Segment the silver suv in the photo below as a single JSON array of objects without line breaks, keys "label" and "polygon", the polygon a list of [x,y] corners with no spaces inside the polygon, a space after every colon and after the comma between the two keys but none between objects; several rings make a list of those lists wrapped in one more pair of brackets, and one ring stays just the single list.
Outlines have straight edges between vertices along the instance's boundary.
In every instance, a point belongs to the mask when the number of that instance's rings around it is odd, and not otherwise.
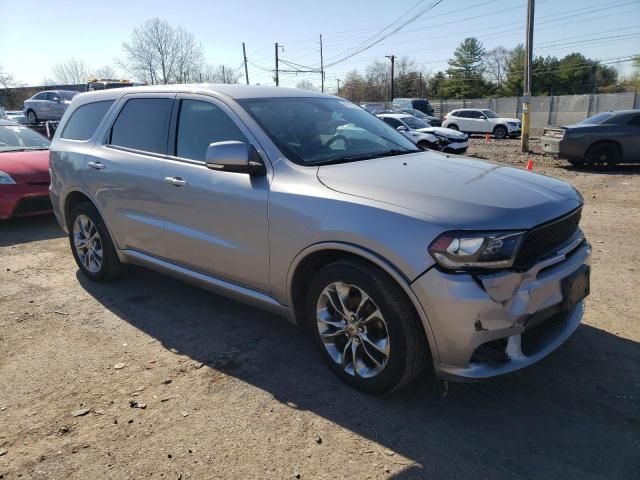
[{"label": "silver suv", "polygon": [[571,185],[532,172],[419,149],[399,132],[365,110],[341,98],[302,90],[234,85],[133,87],[77,95],[57,129],[51,148],[51,196],[59,223],[69,234],[71,250],[82,273],[94,281],[110,281],[125,272],[125,263],[145,266],[269,310],[305,326],[331,369],[345,382],[367,392],[386,392],[402,386],[424,373],[447,379],[480,379],[511,372],[538,361],[562,344],[580,324],[589,287],[590,247],[578,225],[583,201]]}]

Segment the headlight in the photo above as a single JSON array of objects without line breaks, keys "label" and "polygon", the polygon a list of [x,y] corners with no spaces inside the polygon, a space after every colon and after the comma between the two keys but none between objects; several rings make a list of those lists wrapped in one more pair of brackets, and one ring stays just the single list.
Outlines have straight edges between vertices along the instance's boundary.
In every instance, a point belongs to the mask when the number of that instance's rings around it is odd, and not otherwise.
[{"label": "headlight", "polygon": [[507,268],[512,266],[518,251],[524,232],[520,231],[498,232],[469,232],[455,231],[453,232],[446,232],[438,237],[429,247],[429,252],[439,265],[447,269],[464,269],[485,268],[490,269]]},{"label": "headlight", "polygon": [[508,122],[508,125],[512,127],[516,127],[519,126],[519,123],[515,122]]},{"label": "headlight", "polygon": [[2,171],[0,171],[0,185],[5,184],[3,185],[16,184],[15,180],[8,174]]},{"label": "headlight", "polygon": [[441,143],[446,144],[452,143],[453,140],[447,137],[436,134],[433,135],[441,142]]}]

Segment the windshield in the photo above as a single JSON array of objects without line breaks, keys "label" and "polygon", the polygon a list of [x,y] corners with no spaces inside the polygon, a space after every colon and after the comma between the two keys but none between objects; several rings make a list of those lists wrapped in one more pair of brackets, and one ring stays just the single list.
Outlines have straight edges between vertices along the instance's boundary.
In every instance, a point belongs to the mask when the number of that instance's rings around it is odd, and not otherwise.
[{"label": "windshield", "polygon": [[60,95],[63,100],[68,100],[68,101],[72,100],[73,97],[78,94],[78,92],[72,91],[62,91],[58,93],[60,94]]},{"label": "windshield", "polygon": [[302,165],[316,165],[322,163],[334,163],[361,160],[391,155],[420,151],[410,140],[362,108],[345,100],[328,98],[299,97],[284,97],[282,98],[266,98],[246,99],[238,101],[257,122],[277,146],[290,160]]},{"label": "windshield", "polygon": [[585,124],[598,124],[602,123],[610,118],[613,114],[610,112],[603,112],[590,117],[578,123]]},{"label": "windshield", "polygon": [[482,110],[482,113],[488,118],[501,118],[496,113],[490,110]]},{"label": "windshield", "polygon": [[403,116],[402,118],[401,116],[401,121],[407,125],[412,129],[416,129],[429,128],[430,126],[429,124],[420,119],[415,117],[416,116]]},{"label": "windshield", "polygon": [[428,116],[424,113],[418,110],[414,109],[408,109],[404,111],[416,117],[421,118],[427,118]]},{"label": "windshield", "polygon": [[33,150],[48,149],[50,144],[49,140],[28,128],[20,126],[0,126],[0,152],[23,150]]}]

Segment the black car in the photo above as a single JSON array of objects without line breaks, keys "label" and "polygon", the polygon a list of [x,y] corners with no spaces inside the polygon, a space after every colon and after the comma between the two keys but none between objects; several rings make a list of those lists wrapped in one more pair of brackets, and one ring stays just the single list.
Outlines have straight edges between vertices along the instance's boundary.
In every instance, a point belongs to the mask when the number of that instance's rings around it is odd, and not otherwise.
[{"label": "black car", "polygon": [[556,127],[545,127],[541,142],[545,153],[564,158],[574,165],[613,165],[624,162],[640,162],[640,110],[621,110],[619,111],[599,113],[573,125]]}]

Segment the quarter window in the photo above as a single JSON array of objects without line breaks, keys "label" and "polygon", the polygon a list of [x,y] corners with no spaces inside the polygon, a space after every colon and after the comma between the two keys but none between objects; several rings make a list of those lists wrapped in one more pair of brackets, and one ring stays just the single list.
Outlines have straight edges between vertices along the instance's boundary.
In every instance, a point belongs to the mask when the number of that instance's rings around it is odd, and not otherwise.
[{"label": "quarter window", "polygon": [[91,138],[107,112],[114,101],[102,101],[87,104],[81,106],[75,110],[66,124],[61,135],[62,138],[76,140],[87,140]]},{"label": "quarter window", "polygon": [[110,141],[111,145],[129,148],[142,151],[162,154],[166,154],[168,131],[173,100],[166,98],[135,98],[127,101],[117,118],[111,130]]},{"label": "quarter window", "polygon": [[204,161],[209,144],[216,142],[236,140],[248,143],[247,139],[227,114],[214,104],[207,102],[195,100],[182,100],[180,110],[176,140],[176,156],[196,160]]}]

